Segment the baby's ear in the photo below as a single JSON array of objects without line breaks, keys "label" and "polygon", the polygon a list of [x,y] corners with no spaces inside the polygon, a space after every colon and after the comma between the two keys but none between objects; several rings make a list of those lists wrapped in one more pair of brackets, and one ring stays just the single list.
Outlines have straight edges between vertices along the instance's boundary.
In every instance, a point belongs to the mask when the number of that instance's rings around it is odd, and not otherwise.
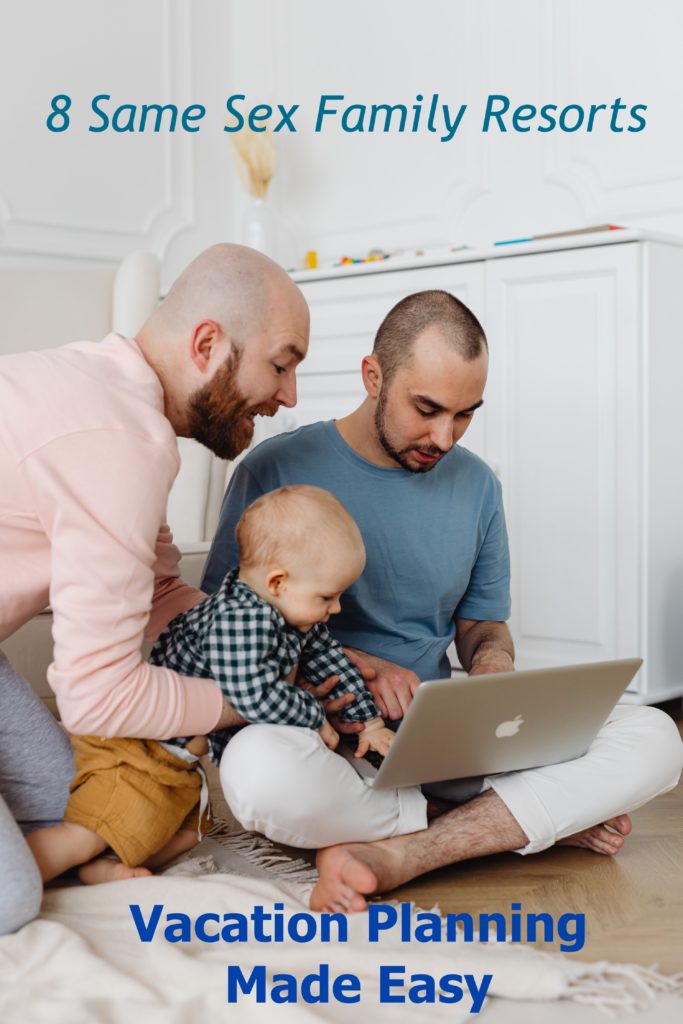
[{"label": "baby's ear", "polygon": [[274,569],[269,572],[266,577],[266,585],[272,596],[277,597],[282,593],[288,577],[287,571],[280,569]]}]

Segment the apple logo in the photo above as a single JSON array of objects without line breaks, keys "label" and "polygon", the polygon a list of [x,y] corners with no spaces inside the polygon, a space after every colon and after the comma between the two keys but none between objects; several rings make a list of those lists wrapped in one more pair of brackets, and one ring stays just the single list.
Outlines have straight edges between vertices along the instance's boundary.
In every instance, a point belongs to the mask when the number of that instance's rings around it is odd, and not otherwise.
[{"label": "apple logo", "polygon": [[496,738],[510,737],[516,735],[524,721],[524,720],[521,714],[516,716],[514,720],[505,721],[499,724],[495,731]]}]

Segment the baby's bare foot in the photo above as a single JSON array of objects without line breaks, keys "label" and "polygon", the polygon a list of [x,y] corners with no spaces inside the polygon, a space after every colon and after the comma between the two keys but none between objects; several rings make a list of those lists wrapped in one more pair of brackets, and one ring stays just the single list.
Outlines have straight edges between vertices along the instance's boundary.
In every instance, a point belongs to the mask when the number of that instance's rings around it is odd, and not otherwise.
[{"label": "baby's bare foot", "polygon": [[557,845],[566,845],[582,847],[606,855],[614,855],[624,846],[625,837],[632,831],[632,824],[629,815],[623,814],[558,841]]},{"label": "baby's bare foot", "polygon": [[139,877],[149,876],[153,873],[147,867],[128,867],[116,858],[109,856],[104,856],[91,861],[78,869],[78,877],[86,885],[97,884]]}]

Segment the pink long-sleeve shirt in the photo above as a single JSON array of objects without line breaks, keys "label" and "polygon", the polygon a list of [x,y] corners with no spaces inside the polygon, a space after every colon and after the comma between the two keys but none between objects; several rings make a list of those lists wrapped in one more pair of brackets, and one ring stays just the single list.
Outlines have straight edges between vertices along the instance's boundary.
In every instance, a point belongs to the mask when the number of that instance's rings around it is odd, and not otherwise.
[{"label": "pink long-sleeve shirt", "polygon": [[161,739],[210,731],[221,717],[222,697],[214,681],[191,679],[142,661],[142,637],[154,638],[175,615],[197,603],[203,595],[179,581],[178,554],[165,521],[168,494],[180,466],[176,437],[165,414],[161,383],[134,341],[112,334],[99,343],[80,342],[55,349],[0,357],[0,642],[50,603],[53,613],[54,659],[47,673],[64,723],[70,731],[107,736],[137,736]]}]

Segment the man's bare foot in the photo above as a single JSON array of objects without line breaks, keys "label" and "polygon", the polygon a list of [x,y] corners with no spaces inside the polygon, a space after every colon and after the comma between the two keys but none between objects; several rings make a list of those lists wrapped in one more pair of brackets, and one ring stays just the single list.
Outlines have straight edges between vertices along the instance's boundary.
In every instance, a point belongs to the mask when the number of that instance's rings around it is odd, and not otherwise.
[{"label": "man's bare foot", "polygon": [[390,891],[412,879],[438,868],[467,859],[518,849],[528,845],[529,839],[501,799],[493,790],[488,790],[470,801],[434,818],[427,829],[369,843],[352,843],[334,846],[319,851],[317,861],[320,878],[313,891],[311,905],[313,910],[356,911],[365,909],[369,893]]},{"label": "man's bare foot", "polygon": [[565,845],[581,847],[606,855],[613,855],[619,852],[632,829],[632,823],[629,815],[623,814],[558,841],[556,845]]},{"label": "man's bare foot", "polygon": [[96,884],[152,875],[151,871],[145,867],[128,867],[119,860],[109,856],[103,856],[89,862],[78,869],[78,877],[85,884]]},{"label": "man's bare foot", "polygon": [[381,858],[381,852],[377,850],[381,843],[353,844],[328,847],[318,852],[316,862],[320,877],[314,888],[311,898],[311,909],[319,911],[348,913],[365,910],[367,903],[365,896],[377,891],[379,883],[378,873],[376,869]]}]

